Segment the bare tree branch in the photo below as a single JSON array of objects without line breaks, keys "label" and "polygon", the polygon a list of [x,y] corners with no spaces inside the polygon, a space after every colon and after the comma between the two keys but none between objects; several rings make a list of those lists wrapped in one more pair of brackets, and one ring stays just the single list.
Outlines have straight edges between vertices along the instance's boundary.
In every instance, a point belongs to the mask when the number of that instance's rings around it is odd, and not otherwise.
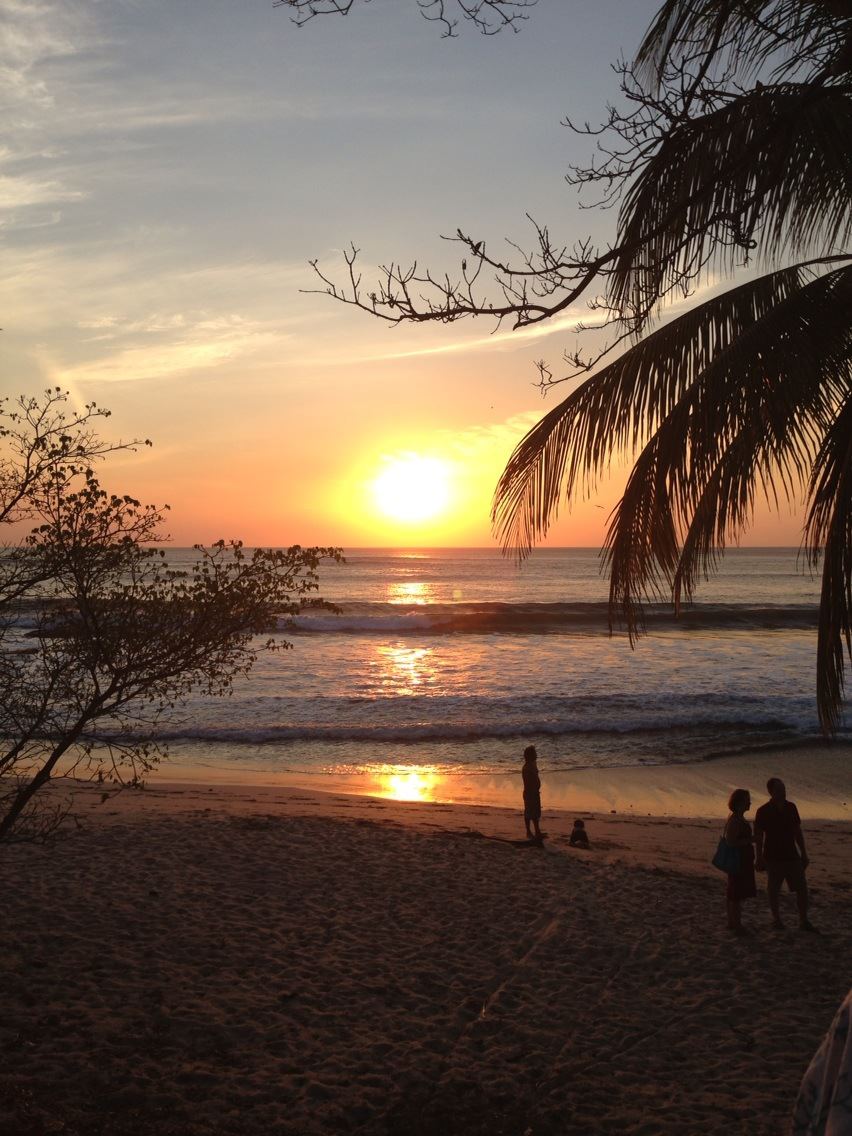
[{"label": "bare tree branch", "polygon": [[[534,7],[538,0],[416,0],[425,19],[440,24],[444,39],[457,36],[460,21],[470,22],[481,34],[494,35],[507,28],[517,32],[528,17],[528,9]],[[347,16],[357,0],[273,0],[273,7],[282,7],[291,10],[291,20],[298,26],[302,26],[317,16],[333,14]]]}]

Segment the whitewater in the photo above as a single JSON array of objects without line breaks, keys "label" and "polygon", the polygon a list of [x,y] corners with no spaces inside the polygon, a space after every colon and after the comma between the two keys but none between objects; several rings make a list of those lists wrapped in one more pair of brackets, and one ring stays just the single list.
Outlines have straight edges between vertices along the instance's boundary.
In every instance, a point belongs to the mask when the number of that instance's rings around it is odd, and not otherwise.
[{"label": "whitewater", "polygon": [[[541,549],[521,567],[494,549],[346,550],[346,564],[323,566],[320,592],[339,609],[279,618],[274,637],[293,649],[263,656],[248,680],[237,682],[232,698],[195,698],[164,727],[162,736],[179,762],[232,770],[324,776],[427,769],[444,776],[506,773],[517,769],[524,745],[536,743],[542,764],[551,770],[682,763],[776,746],[805,745],[819,736],[814,693],[818,580],[806,573],[796,549],[740,549],[728,553],[717,576],[704,584],[693,603],[676,618],[669,603],[659,602],[647,610],[646,634],[633,650],[623,630],[609,625],[606,579],[595,549]],[[174,549],[168,555],[175,567],[188,566],[193,553]]]}]

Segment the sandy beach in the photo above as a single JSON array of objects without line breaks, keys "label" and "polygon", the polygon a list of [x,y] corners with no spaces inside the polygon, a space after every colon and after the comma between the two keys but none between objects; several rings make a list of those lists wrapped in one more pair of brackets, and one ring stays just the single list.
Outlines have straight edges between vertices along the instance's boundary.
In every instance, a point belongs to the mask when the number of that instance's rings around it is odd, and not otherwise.
[{"label": "sandy beach", "polygon": [[390,801],[286,788],[153,782],[145,792],[125,793],[104,803],[93,789],[76,798],[80,822],[50,847],[11,846],[2,851],[0,1131],[9,1136],[116,1134],[310,1136],[315,1133],[413,1134],[784,1133],[801,1075],[850,983],[852,824],[805,817],[817,937],[796,931],[792,897],[784,896],[788,930],[772,932],[764,895],[745,905],[750,937],[732,940],[724,925],[723,878],[708,865],[720,824],[713,820],[583,813],[593,843],[589,852],[568,847],[575,812],[545,811],[545,848],[517,845],[524,829],[517,810]]},{"label": "sandy beach", "polygon": [[[757,803],[769,776],[779,776],[789,782],[804,813],[821,819],[852,820],[852,745],[845,743],[822,743],[783,749],[774,748],[704,760],[666,764],[638,764],[556,771],[542,758],[548,805],[555,810],[580,809],[596,813],[687,818],[722,816],[731,790],[742,785],[750,788]],[[518,797],[518,773],[443,776],[427,767],[380,767],[373,772],[347,775],[324,773],[320,776],[286,772],[279,773],[247,763],[238,768],[197,761],[191,764],[172,759],[157,770],[155,783],[190,782],[223,785],[239,784],[274,787],[295,787],[313,793],[317,788],[347,795],[431,801],[465,806],[487,804],[515,810]]]}]

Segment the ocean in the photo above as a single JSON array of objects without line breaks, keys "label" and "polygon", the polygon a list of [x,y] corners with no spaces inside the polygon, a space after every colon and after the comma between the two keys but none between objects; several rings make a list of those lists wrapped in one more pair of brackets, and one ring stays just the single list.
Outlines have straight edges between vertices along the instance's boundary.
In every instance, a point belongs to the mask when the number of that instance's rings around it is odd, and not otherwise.
[{"label": "ocean", "polygon": [[[292,644],[292,650],[265,655],[227,699],[194,698],[163,730],[176,761],[223,773],[289,774],[317,784],[358,775],[409,782],[432,777],[451,787],[453,778],[517,774],[524,746],[536,744],[540,766],[550,772],[701,761],[762,748],[804,744],[820,737],[815,705],[815,662],[818,579],[804,572],[796,549],[733,549],[679,620],[665,603],[648,609],[647,633],[633,650],[625,633],[608,631],[607,585],[596,549],[539,549],[520,567],[495,549],[348,550],[345,564],[322,566],[320,594],[340,608],[280,619],[275,636]],[[168,559],[178,567],[193,555],[189,550],[170,550]],[[846,722],[840,738],[852,739]]]}]

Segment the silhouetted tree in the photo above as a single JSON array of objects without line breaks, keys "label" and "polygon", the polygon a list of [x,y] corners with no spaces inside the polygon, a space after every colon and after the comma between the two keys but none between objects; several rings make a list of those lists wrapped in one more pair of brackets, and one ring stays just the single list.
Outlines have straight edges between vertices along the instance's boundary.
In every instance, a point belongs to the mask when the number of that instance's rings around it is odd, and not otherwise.
[{"label": "silhouetted tree", "polygon": [[[457,33],[457,28],[460,20],[471,22],[482,34],[494,34],[506,28],[518,31],[521,22],[527,18],[527,10],[536,4],[538,0],[415,0],[425,19],[441,24],[443,37],[454,37]],[[291,9],[293,22],[300,26],[317,16],[330,14],[349,15],[357,0],[274,0],[273,6]],[[362,0],[366,4],[371,0]]]},{"label": "silhouetted tree", "polygon": [[[569,181],[618,213],[613,243],[559,242],[537,223],[533,251],[501,257],[461,230],[452,238],[462,246],[461,268],[451,276],[393,262],[365,289],[352,245],[344,282],[334,281],[314,263],[326,293],[388,322],[445,322],[486,315],[519,327],[544,321],[585,299],[594,315],[596,349],[568,351],[561,376],[539,362],[540,385],[584,380],[518,444],[496,489],[492,520],[504,546],[525,555],[548,529],[560,506],[592,492],[600,475],[620,452],[636,457],[624,494],[612,514],[604,552],[610,575],[611,619],[625,622],[632,640],[642,631],[642,602],[667,592],[680,605],[716,567],[725,547],[748,529],[756,499],[806,499],[803,544],[811,566],[823,563],[817,658],[817,703],[824,730],[835,730],[842,703],[845,662],[852,654],[852,257],[852,2],[848,0],[665,0],[632,62],[619,65],[622,108],[611,108],[601,128],[572,127],[597,139],[595,161],[572,171]],[[673,318],[672,306],[705,287],[717,293]],[[736,277],[730,290],[718,294],[719,281]]]},{"label": "silhouetted tree", "polygon": [[322,601],[308,597],[317,588],[317,567],[322,557],[340,558],[335,549],[244,550],[238,541],[197,548],[197,560],[189,571],[173,570],[158,547],[163,511],[103,490],[92,470],[94,461],[127,444],[106,444],[96,433],[97,420],[106,414],[92,404],[79,413],[68,413],[62,392],[54,389],[42,398],[0,402],[0,522],[30,532],[0,547],[0,838],[45,836],[62,820],[68,806],[36,795],[55,775],[137,785],[164,753],[156,740],[159,721],[194,690],[211,695],[227,694],[236,675],[248,673],[260,651],[290,646],[261,637],[279,616]]}]

